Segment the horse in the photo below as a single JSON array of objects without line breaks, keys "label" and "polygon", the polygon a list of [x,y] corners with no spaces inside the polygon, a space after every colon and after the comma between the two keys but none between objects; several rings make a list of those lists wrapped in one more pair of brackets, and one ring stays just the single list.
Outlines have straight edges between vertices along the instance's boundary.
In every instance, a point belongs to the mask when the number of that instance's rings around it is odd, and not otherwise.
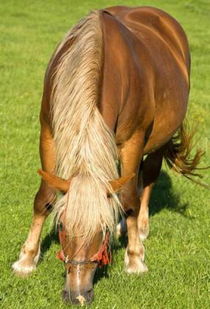
[{"label": "horse", "polygon": [[40,254],[40,236],[44,222],[52,209],[59,229],[59,236],[62,249],[57,256],[64,261],[66,272],[66,279],[63,298],[75,304],[89,304],[93,299],[93,278],[97,267],[109,263],[109,238],[114,232],[120,214],[124,216],[127,230],[128,242],[125,254],[125,271],[130,274],[140,274],[148,270],[144,260],[144,247],[143,242],[149,234],[149,202],[153,186],[159,175],[163,159],[178,173],[191,178],[203,154],[199,150],[191,157],[191,147],[192,135],[188,132],[184,123],[187,108],[190,84],[190,54],[187,38],[180,24],[172,17],[160,9],[149,7],[135,7],[116,6],[91,12],[69,31],[56,49],[49,62],[45,76],[40,116],[41,130],[40,136],[41,184],[34,200],[34,212],[28,236],[21,250],[19,259],[13,265],[14,272],[19,275],[28,275],[36,269]]}]

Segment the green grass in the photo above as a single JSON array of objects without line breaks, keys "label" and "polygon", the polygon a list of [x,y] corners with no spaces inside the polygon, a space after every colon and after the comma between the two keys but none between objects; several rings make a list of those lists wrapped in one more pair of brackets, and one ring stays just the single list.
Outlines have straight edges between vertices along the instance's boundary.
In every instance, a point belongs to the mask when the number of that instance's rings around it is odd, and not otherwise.
[{"label": "green grass", "polygon": [[[2,0],[0,4],[0,29],[1,33],[0,40],[0,120],[1,126],[0,139],[0,249],[0,308],[66,308],[61,299],[60,295],[64,282],[63,264],[54,258],[59,246],[54,237],[50,237],[50,220],[48,220],[43,233],[42,259],[36,272],[29,278],[24,280],[14,276],[11,271],[11,265],[17,258],[21,244],[25,240],[31,219],[33,198],[38,187],[39,179],[35,171],[40,167],[38,151],[39,123],[38,119],[44,72],[49,58],[57,43],[74,23],[92,9],[119,4],[134,5],[152,5],[164,9],[180,21],[189,38],[192,54],[192,75],[190,104],[188,116],[189,122],[196,125],[198,145],[207,152],[202,165],[210,164],[210,45],[210,0],[189,0],[117,1],[91,0],[83,1],[51,0],[23,1]],[[124,247],[117,243],[113,264],[108,270],[108,276],[102,276],[95,285],[95,301],[89,308],[129,309],[158,308],[164,309],[175,308],[210,308],[210,206],[210,192],[185,180],[164,169],[152,196],[150,221],[151,231],[149,239],[145,242],[146,250],[146,262],[150,271],[144,276],[129,276],[124,273],[123,266]],[[210,183],[209,171],[204,171],[204,180]]]}]

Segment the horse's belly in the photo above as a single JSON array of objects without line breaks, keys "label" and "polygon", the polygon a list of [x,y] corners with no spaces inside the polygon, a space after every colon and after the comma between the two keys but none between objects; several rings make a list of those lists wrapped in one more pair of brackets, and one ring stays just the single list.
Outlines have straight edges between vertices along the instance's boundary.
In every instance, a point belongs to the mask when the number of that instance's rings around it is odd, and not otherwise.
[{"label": "horse's belly", "polygon": [[144,155],[154,151],[158,149],[169,141],[177,130],[181,125],[185,117],[187,108],[187,97],[186,100],[182,101],[172,104],[164,107],[163,105],[161,110],[155,116],[154,121],[151,127],[148,135],[145,140]]}]

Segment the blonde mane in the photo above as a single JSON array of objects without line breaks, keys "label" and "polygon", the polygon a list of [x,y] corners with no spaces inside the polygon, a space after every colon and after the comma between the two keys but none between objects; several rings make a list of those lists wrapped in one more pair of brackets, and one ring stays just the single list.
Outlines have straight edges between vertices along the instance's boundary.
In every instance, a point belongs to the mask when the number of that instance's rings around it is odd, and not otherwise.
[{"label": "blonde mane", "polygon": [[[101,75],[102,61],[103,39],[99,16],[100,12],[95,11],[84,19],[69,32],[59,46],[50,62],[47,73],[49,71],[49,67],[56,63],[56,68],[53,77],[51,97],[51,108],[54,137],[56,148],[56,174],[63,178],[68,179],[72,178],[71,185],[68,192],[62,197],[58,201],[55,206],[55,212],[58,217],[65,209],[65,223],[67,231],[70,235],[84,237],[85,241],[89,242],[100,227],[103,231],[107,228],[112,231],[116,222],[119,210],[121,206],[116,195],[109,199],[107,197],[107,192],[110,188],[109,181],[118,178],[117,163],[118,158],[116,145],[113,134],[104,121],[97,107],[99,100],[99,88]],[[63,56],[57,57],[58,53]]]}]

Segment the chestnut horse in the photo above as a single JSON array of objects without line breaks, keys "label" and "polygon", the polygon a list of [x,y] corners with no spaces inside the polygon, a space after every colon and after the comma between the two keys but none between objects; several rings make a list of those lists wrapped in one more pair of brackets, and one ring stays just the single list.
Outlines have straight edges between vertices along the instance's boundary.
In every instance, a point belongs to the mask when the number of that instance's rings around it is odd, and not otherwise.
[{"label": "chestnut horse", "polygon": [[[33,218],[28,237],[21,250],[19,260],[12,266],[17,274],[26,275],[35,270],[40,254],[40,236],[44,221],[53,207],[60,229],[60,238],[62,250],[58,256],[65,261],[66,279],[64,298],[74,303],[90,303],[93,298],[93,277],[98,264],[108,264],[108,255],[107,250],[109,233],[114,231],[119,212],[124,212],[127,227],[128,243],[125,255],[125,270],[129,273],[141,273],[148,270],[144,262],[144,247],[142,242],[149,234],[148,206],[152,188],[160,172],[163,157],[178,173],[188,176],[193,175],[202,153],[197,152],[194,158],[189,159],[191,137],[184,128],[183,121],[186,114],[189,90],[190,56],[186,35],[176,20],[161,10],[149,7],[130,8],[119,6],[93,12],[83,19],[69,32],[58,46],[50,61],[46,72],[40,117],[41,126],[40,145],[40,152],[42,168],[39,172],[42,178],[40,187],[35,197]],[[62,193],[55,202],[57,190]]]}]

